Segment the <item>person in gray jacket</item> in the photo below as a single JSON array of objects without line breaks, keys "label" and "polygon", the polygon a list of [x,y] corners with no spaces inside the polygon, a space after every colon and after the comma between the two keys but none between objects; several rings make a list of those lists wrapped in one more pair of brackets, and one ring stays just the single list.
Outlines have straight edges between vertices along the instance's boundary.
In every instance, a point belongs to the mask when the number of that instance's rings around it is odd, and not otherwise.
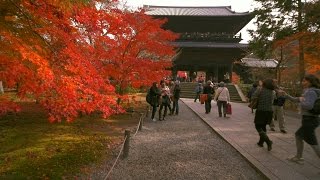
[{"label": "person in gray jacket", "polygon": [[297,151],[296,155],[287,159],[291,161],[299,164],[303,164],[304,160],[302,157],[304,146],[304,141],[310,145],[320,159],[320,149],[316,137],[315,130],[319,125],[319,115],[313,113],[309,111],[312,109],[315,102],[318,97],[320,85],[320,81],[315,75],[310,74],[305,76],[302,82],[303,89],[303,95],[300,97],[293,97],[287,94],[285,95],[289,100],[300,103],[301,112],[302,118],[302,124],[300,128],[296,131],[295,135]]}]

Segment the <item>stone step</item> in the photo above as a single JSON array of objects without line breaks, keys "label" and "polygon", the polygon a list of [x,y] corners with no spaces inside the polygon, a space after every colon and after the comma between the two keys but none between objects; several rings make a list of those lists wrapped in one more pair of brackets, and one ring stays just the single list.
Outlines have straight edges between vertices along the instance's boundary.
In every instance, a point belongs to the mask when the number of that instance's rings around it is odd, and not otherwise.
[{"label": "stone step", "polygon": [[[181,90],[181,97],[184,98],[192,98],[192,99],[196,97],[195,89],[198,83],[186,82],[184,82],[180,84]],[[238,93],[238,92],[234,85],[228,84],[226,86],[228,89],[230,94],[230,98],[232,102],[242,102],[242,100]]]}]

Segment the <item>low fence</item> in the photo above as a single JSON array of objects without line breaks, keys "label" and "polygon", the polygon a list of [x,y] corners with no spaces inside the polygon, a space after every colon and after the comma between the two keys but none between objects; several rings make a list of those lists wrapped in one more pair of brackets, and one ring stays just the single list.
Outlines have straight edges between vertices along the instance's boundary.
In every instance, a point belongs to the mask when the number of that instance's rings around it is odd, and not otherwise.
[{"label": "low fence", "polygon": [[[130,130],[125,130],[123,143],[120,146],[120,150],[112,166],[106,175],[103,179],[105,180],[109,179],[108,178],[111,174],[121,155],[122,153],[122,158],[127,158],[129,154],[130,140],[131,139]],[[135,137],[137,133],[143,129],[143,122],[145,118],[149,116],[150,107],[148,106],[146,113],[141,113],[140,119],[135,132],[132,137],[133,138]]]}]

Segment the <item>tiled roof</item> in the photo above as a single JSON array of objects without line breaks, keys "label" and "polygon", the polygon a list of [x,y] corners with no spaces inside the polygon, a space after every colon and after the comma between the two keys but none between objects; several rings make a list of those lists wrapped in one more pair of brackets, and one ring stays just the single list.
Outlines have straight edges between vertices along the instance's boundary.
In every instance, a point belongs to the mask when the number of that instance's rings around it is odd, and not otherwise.
[{"label": "tiled roof", "polygon": [[159,16],[241,16],[251,14],[248,12],[240,13],[232,11],[230,6],[226,6],[206,7],[189,7],[169,6],[158,6],[144,5],[144,9],[146,9],[146,14],[150,15]]},{"label": "tiled roof", "polygon": [[179,41],[177,42],[172,42],[173,45],[179,47],[188,47],[211,48],[247,48],[248,46],[248,44],[230,43],[225,43],[207,42],[183,42]]},{"label": "tiled roof", "polygon": [[244,66],[251,67],[268,68],[276,68],[278,63],[276,60],[272,59],[268,59],[264,60],[253,58],[244,58],[242,59],[241,60],[241,61]]}]

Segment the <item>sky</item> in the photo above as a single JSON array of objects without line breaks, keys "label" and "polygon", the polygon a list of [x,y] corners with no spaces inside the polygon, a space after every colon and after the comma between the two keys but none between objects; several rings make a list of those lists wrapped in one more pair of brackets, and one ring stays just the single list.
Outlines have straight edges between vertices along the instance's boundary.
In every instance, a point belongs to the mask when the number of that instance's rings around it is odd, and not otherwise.
[{"label": "sky", "polygon": [[[172,6],[231,6],[231,9],[236,12],[245,12],[250,11],[251,13],[254,9],[254,0],[126,0],[127,2],[127,6],[139,7],[145,5],[151,5]],[[250,35],[248,34],[247,29],[254,29],[253,21],[252,21],[240,31],[243,39],[240,43],[247,43],[250,39]]]}]

